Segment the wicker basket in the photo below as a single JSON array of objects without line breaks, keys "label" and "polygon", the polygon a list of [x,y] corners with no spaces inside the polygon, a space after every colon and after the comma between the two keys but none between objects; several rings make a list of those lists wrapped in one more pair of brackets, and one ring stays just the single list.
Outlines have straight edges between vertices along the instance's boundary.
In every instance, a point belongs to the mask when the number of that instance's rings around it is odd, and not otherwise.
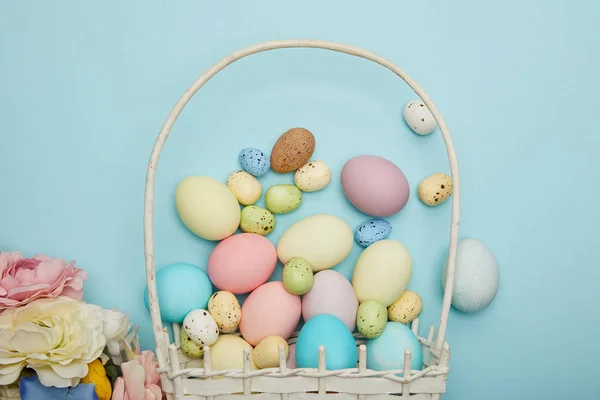
[{"label": "wicker basket", "polygon": [[[459,221],[459,180],[457,160],[449,131],[439,111],[424,90],[398,66],[376,54],[360,48],[328,41],[306,40],[284,40],[260,43],[237,51],[219,61],[200,76],[185,92],[176,104],[159,133],[148,166],[145,193],[144,233],[146,273],[151,317],[156,344],[156,351],[163,388],[169,399],[230,400],[249,397],[257,400],[334,399],[382,400],[396,396],[409,397],[414,400],[439,399],[446,389],[446,380],[449,370],[449,347],[445,339],[454,281]],[[446,145],[453,182],[452,211],[450,231],[449,265],[438,330],[431,326],[426,337],[419,336],[419,320],[415,319],[410,326],[423,347],[423,369],[418,371],[410,371],[410,350],[405,351],[404,370],[376,371],[366,369],[366,349],[363,338],[355,335],[359,353],[357,368],[331,371],[325,369],[326,349],[319,348],[319,369],[287,369],[283,349],[280,347],[280,367],[252,371],[249,348],[244,351],[244,369],[212,371],[210,349],[206,346],[203,364],[192,361],[180,351],[178,342],[171,343],[162,323],[157,293],[154,258],[154,190],[156,170],[161,151],[175,121],[191,97],[209,80],[220,71],[237,60],[253,54],[280,48],[314,48],[331,50],[364,58],[386,67],[404,80],[425,103],[437,122]],[[296,342],[297,334],[289,339],[290,344]],[[179,326],[174,323],[173,327],[177,333]]]}]

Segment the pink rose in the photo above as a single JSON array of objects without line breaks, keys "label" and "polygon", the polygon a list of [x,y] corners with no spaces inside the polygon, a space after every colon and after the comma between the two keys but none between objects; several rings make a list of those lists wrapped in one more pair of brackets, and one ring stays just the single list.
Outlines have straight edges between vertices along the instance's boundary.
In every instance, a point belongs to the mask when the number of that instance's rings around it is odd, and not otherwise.
[{"label": "pink rose", "polygon": [[65,260],[51,258],[45,255],[38,255],[32,258],[25,258],[18,252],[0,252],[0,310],[23,306],[39,298],[55,298],[59,296],[66,296],[81,301],[83,294],[83,283],[87,276],[84,270],[75,268],[73,260],[67,264]]},{"label": "pink rose", "polygon": [[163,396],[160,384],[160,375],[156,372],[157,364],[154,354],[151,351],[145,350],[134,359],[130,361],[124,362],[121,366],[123,376],[117,378],[111,400],[161,400]]}]

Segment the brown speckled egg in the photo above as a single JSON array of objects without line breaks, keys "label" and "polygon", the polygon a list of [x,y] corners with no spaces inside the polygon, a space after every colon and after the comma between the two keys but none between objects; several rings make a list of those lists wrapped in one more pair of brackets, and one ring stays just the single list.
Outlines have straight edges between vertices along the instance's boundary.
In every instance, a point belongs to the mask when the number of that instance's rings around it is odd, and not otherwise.
[{"label": "brown speckled egg", "polygon": [[302,128],[292,128],[279,137],[272,150],[270,159],[271,163],[271,169],[278,173],[285,173],[297,170],[305,164],[309,160],[313,153],[315,148],[315,139],[312,133],[306,129]]},{"label": "brown speckled egg", "polygon": [[237,299],[233,293],[226,291],[220,291],[213,294],[210,298],[208,304],[208,310],[214,319],[221,333],[231,333],[236,331],[239,325],[241,318],[241,308]]},{"label": "brown speckled egg", "polygon": [[421,298],[417,293],[407,290],[393,303],[388,308],[388,316],[391,321],[403,323],[408,323],[415,319],[419,315],[422,310],[422,302]]},{"label": "brown speckled egg", "polygon": [[437,173],[424,178],[420,183],[418,189],[418,195],[422,202],[429,206],[435,206],[440,204],[447,200],[451,196],[453,187],[451,176],[444,173]]}]

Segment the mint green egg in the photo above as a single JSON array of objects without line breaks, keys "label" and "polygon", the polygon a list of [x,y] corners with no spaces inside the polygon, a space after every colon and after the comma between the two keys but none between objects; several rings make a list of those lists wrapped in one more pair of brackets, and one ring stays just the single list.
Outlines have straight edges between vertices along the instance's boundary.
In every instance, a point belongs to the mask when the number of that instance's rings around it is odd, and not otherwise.
[{"label": "mint green egg", "polygon": [[284,287],[289,293],[296,295],[303,295],[309,292],[313,285],[313,272],[311,264],[308,261],[301,257],[292,257],[285,265],[283,270],[282,279]]},{"label": "mint green egg", "polygon": [[296,186],[289,184],[278,184],[270,187],[266,192],[265,199],[266,206],[268,210],[275,214],[282,214],[290,212],[298,208],[302,201],[302,193]]},{"label": "mint green egg", "polygon": [[365,338],[370,339],[376,338],[384,331],[387,321],[388,315],[386,306],[378,300],[367,300],[360,304],[357,313],[357,326],[359,331]]},{"label": "mint green egg", "polygon": [[182,326],[181,326],[179,335],[181,346],[183,353],[191,357],[199,358],[202,357],[204,352],[203,347],[199,345],[190,339]]},{"label": "mint green egg", "polygon": [[250,205],[243,208],[241,212],[240,228],[243,232],[260,234],[264,236],[272,232],[275,227],[275,217],[269,210],[259,207]]}]

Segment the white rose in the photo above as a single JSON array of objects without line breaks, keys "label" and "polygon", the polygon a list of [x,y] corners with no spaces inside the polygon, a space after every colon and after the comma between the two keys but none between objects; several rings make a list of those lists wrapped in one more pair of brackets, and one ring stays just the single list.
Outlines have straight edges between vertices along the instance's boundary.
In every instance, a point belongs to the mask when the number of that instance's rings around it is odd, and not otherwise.
[{"label": "white rose", "polygon": [[6,310],[0,317],[0,385],[7,385],[17,380],[21,371],[25,366],[35,370],[42,384],[46,386],[64,387],[75,386],[88,372],[88,364],[100,356],[107,343],[103,334],[105,315],[99,306],[88,304],[66,297],[60,297],[52,299],[39,299],[20,308]]},{"label": "white rose", "polygon": [[106,309],[103,310],[105,317],[104,328],[103,330],[106,340],[115,340],[119,341],[123,339],[130,329],[129,316],[119,311]]}]

